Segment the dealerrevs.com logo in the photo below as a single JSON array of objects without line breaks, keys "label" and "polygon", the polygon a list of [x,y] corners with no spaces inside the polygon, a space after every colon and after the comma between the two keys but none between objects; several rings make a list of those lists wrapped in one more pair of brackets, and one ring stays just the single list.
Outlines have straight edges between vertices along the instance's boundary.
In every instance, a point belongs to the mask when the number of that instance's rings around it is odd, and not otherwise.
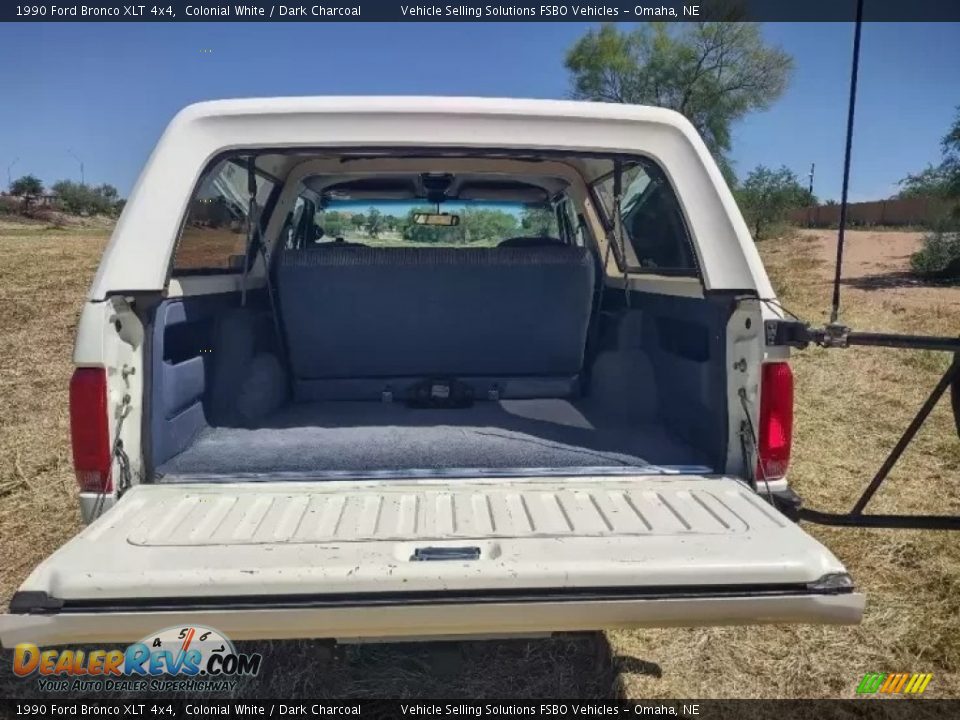
[{"label": "dealerrevs.com logo", "polygon": [[931,673],[866,673],[856,689],[856,694],[872,694],[876,693],[893,694],[923,694],[934,675]]},{"label": "dealerrevs.com logo", "polygon": [[36,676],[39,690],[56,692],[69,691],[142,691],[167,692],[228,691],[233,689],[240,678],[257,676],[263,657],[256,653],[238,653],[231,640],[215,629],[199,625],[166,628],[122,649],[69,650],[43,649],[32,643],[21,643],[14,648],[13,667],[14,674],[25,679]]}]

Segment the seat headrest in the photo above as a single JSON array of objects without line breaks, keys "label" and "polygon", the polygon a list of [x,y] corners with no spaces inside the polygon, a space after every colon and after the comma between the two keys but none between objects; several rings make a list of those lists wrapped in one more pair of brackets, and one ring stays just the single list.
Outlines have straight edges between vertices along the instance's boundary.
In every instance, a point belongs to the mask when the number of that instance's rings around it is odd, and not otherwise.
[{"label": "seat headrest", "polygon": [[346,248],[357,247],[361,248],[370,247],[365,244],[357,242],[343,240],[338,238],[337,240],[320,243],[315,243],[311,245],[307,245],[305,249],[319,249],[342,248]]},{"label": "seat headrest", "polygon": [[567,246],[562,240],[555,238],[544,236],[537,236],[533,237],[523,236],[506,239],[498,243],[498,247],[517,248]]}]

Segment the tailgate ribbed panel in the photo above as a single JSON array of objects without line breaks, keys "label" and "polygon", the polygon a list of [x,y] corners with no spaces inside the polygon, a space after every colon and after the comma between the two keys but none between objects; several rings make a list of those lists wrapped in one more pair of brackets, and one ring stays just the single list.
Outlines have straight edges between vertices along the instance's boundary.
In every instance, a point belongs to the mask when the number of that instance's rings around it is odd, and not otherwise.
[{"label": "tailgate ribbed panel", "polygon": [[448,487],[380,487],[282,492],[243,488],[198,492],[186,490],[180,495],[149,503],[133,498],[120,506],[127,542],[144,546],[199,546],[245,544],[314,543],[461,538],[607,537],[628,535],[735,534],[783,526],[784,521],[748,491],[722,483],[698,482],[695,489],[680,489],[651,481],[646,489],[637,489],[637,482],[618,484],[609,480],[603,484],[566,482],[561,490],[544,483],[502,483],[498,485],[469,485],[453,490]]},{"label": "tailgate ribbed panel", "polygon": [[560,592],[617,588],[671,588],[803,586],[845,569],[825,548],[736,480],[728,477],[671,476],[297,482],[136,485],[111,509],[32,572],[21,589],[79,603],[90,601],[212,602],[229,604],[232,598],[337,598],[438,593],[446,599],[465,593]]}]

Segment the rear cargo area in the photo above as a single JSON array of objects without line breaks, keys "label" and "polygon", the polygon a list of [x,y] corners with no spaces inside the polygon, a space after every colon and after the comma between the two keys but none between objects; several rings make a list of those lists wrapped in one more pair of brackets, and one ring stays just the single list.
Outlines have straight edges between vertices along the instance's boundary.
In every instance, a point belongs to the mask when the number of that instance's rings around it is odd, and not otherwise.
[{"label": "rear cargo area", "polygon": [[243,308],[235,294],[165,299],[155,310],[152,332],[150,457],[158,479],[237,477],[412,476],[437,474],[631,468],[653,465],[700,473],[722,468],[726,452],[725,327],[730,308],[716,301],[642,293],[596,292],[596,267],[588,250],[572,247],[462,249],[331,247],[283,252],[275,272],[276,327],[264,292],[252,293]]},{"label": "rear cargo area", "polygon": [[291,403],[269,416],[256,428],[210,427],[202,431],[188,449],[171,459],[160,469],[166,474],[191,475],[329,471],[333,472],[476,469],[517,469],[636,466],[647,464],[709,466],[706,454],[653,421],[633,424],[604,415],[603,408],[593,408],[589,400],[529,399],[477,403],[469,407],[454,409],[408,407],[404,404],[351,401]]}]

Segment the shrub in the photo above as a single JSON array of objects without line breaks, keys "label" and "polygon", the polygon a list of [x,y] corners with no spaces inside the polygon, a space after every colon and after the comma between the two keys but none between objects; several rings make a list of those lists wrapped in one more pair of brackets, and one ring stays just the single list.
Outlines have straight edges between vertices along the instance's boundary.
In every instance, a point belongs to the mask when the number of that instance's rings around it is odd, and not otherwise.
[{"label": "shrub", "polygon": [[19,213],[21,209],[21,202],[12,196],[0,196],[0,214],[9,214],[11,215]]},{"label": "shrub", "polygon": [[911,266],[914,272],[918,274],[932,277],[960,279],[960,231],[946,231],[942,230],[926,235],[923,239],[923,247],[911,256]]}]

